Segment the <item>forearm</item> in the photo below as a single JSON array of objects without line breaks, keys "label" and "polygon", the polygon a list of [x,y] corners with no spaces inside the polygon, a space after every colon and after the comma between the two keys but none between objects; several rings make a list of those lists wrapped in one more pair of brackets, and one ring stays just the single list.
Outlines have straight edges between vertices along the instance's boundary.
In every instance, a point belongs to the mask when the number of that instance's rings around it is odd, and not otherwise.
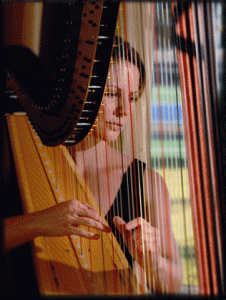
[{"label": "forearm", "polygon": [[38,236],[53,236],[58,237],[62,236],[77,235],[90,239],[97,239],[101,236],[99,234],[91,231],[79,228],[79,225],[82,225],[106,232],[110,232],[112,230],[105,224],[105,220],[101,218],[94,208],[87,204],[83,204],[77,200],[67,200],[44,210],[19,216],[8,218],[3,221],[3,247],[4,251],[9,251],[26,243]]},{"label": "forearm", "polygon": [[176,261],[172,261],[168,259],[161,256],[159,256],[157,260],[157,263],[152,263],[149,267],[147,273],[148,275],[149,273],[149,281],[148,279],[149,286],[153,291],[161,293],[176,293],[179,289],[182,283],[183,279],[183,268],[182,264],[180,260]]},{"label": "forearm", "polygon": [[39,229],[36,225],[35,221],[38,213],[33,213],[29,214],[13,217],[8,218],[3,220],[3,250],[5,251],[9,251],[22,245],[30,241],[41,234],[39,231]]}]

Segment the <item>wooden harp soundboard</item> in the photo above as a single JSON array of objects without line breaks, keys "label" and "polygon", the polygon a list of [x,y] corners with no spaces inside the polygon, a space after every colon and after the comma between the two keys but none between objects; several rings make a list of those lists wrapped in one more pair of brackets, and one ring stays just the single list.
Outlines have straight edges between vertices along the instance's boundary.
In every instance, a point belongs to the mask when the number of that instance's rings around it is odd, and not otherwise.
[{"label": "wooden harp soundboard", "polygon": [[[34,240],[34,260],[37,276],[37,280],[41,295],[92,295],[96,294],[111,295],[118,295],[139,294],[139,288],[121,248],[118,244],[113,234],[109,234],[103,233],[98,241],[90,241],[84,238],[78,236],[58,237],[39,237]],[[83,179],[78,172],[75,164],[65,146],[51,147],[44,146],[37,134],[30,124],[26,115],[8,115],[7,118],[16,167],[18,180],[20,187],[22,203],[26,213],[29,213],[45,209],[63,201],[74,199],[78,199],[83,203],[87,203],[99,209]],[[58,162],[58,168],[54,168],[56,159]]]}]

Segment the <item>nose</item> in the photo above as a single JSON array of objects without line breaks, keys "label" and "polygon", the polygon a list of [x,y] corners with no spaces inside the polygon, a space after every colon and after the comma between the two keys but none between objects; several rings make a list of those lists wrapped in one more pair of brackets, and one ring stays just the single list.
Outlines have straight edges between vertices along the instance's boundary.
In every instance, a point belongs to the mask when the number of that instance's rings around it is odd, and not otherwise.
[{"label": "nose", "polygon": [[116,103],[116,116],[121,117],[126,116],[130,114],[130,106],[129,95],[121,94],[118,98],[117,102]]}]

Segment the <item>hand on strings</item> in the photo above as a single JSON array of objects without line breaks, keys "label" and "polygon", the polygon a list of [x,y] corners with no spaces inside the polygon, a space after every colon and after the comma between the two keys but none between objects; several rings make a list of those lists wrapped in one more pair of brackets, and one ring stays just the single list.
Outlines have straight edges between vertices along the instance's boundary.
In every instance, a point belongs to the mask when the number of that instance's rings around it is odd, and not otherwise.
[{"label": "hand on strings", "polygon": [[127,223],[120,217],[116,216],[113,220],[114,224],[121,234],[128,249],[133,258],[143,267],[148,264],[152,266],[152,268],[156,268],[156,266],[158,259],[161,255],[160,244],[160,237],[159,232],[157,228],[151,226],[151,224],[144,219],[140,217],[131,221]]},{"label": "hand on strings", "polygon": [[100,234],[91,232],[87,229],[87,230],[82,229],[77,226],[82,225],[90,227],[106,232],[110,232],[112,230],[107,226],[106,226],[104,221],[97,212],[95,208],[87,204],[83,204],[77,200],[70,200],[58,204],[43,211],[37,213],[36,223],[40,230],[42,235],[49,236],[57,236],[76,235],[84,237],[90,239],[98,239]]}]

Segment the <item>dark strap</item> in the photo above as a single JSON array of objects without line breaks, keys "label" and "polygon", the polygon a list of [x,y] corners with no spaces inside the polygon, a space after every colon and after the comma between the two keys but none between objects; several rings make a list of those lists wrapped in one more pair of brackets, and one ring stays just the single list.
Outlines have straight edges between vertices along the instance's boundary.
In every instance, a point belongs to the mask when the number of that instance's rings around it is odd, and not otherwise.
[{"label": "dark strap", "polygon": [[114,216],[118,216],[122,218],[126,223],[138,217],[144,217],[144,210],[145,212],[144,203],[143,178],[143,173],[147,164],[135,159],[129,167],[127,171],[124,175],[122,183],[117,195],[106,217],[107,220],[121,247],[130,265],[132,266],[133,260],[126,246],[125,245],[122,237],[118,230],[116,229],[112,220]]}]

